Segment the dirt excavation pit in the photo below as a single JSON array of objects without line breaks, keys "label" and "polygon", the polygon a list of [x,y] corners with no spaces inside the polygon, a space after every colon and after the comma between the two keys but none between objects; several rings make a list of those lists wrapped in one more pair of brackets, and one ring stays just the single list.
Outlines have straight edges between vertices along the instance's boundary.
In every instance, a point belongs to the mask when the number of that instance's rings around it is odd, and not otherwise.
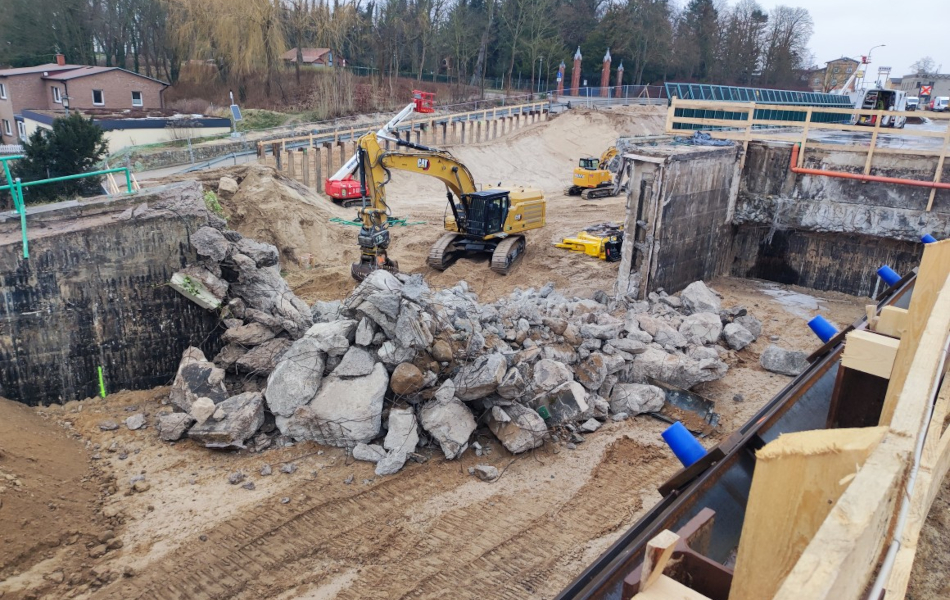
[{"label": "dirt excavation pit", "polygon": [[[580,430],[578,425],[551,427],[538,447],[513,455],[490,426],[497,413],[480,399],[470,403],[476,419],[467,450],[448,461],[444,444],[425,439],[396,475],[377,476],[374,463],[356,459],[345,448],[308,441],[286,442],[274,429],[288,427],[270,414],[257,423],[245,451],[211,450],[190,437],[171,442],[159,440],[158,425],[175,409],[171,387],[160,387],[42,408],[2,407],[18,417],[0,435],[0,537],[5,543],[1,598],[191,598],[204,599],[443,598],[449,589],[453,598],[552,598],[662,498],[656,489],[681,466],[659,437],[668,424],[647,414],[615,419],[617,410],[601,413],[595,431]],[[623,221],[625,197],[586,201],[561,194],[580,156],[597,156],[619,136],[660,133],[665,112],[637,107],[610,111],[574,110],[493,141],[450,148],[481,183],[516,182],[542,187],[548,200],[548,226],[529,235],[527,257],[508,278],[491,273],[486,261],[462,260],[441,274],[424,266],[429,247],[440,237],[446,196],[435,180],[395,173],[389,190],[395,216],[427,224],[393,228],[392,254],[405,273],[421,274],[433,295],[404,279],[400,310],[445,306],[450,288],[477,294],[477,309],[451,305],[451,318],[500,313],[519,299],[516,288],[535,299],[549,281],[587,326],[626,325],[632,304],[592,300],[596,292],[611,292],[617,265],[552,247],[553,243],[592,224]],[[281,273],[294,293],[309,306],[318,301],[341,301],[355,292],[348,265],[357,259],[356,227],[329,222],[332,218],[351,219],[355,213],[264,167],[247,165],[197,174],[207,190],[218,190],[223,175],[237,181],[237,192],[218,194],[231,230],[275,247]],[[700,443],[711,448],[739,427],[792,379],[759,364],[768,347],[808,353],[820,345],[805,323],[818,312],[841,327],[862,316],[867,299],[743,279],[723,278],[706,283],[721,296],[722,321],[736,323],[742,306],[762,329],[739,351],[719,339],[703,344],[694,361],[726,373],[692,388],[713,403],[722,420]],[[620,337],[633,352],[632,330],[651,326],[650,315],[679,324],[689,317],[678,294],[645,302],[648,315]],[[517,342],[489,316],[480,329],[486,349],[518,344],[530,354],[529,337]],[[228,393],[257,394],[266,376],[228,371]],[[373,324],[369,342],[346,342],[378,353],[400,336]],[[540,345],[554,345],[556,321],[532,326]],[[249,245],[258,257],[245,268],[263,272],[269,250]],[[236,329],[253,325],[250,309],[227,326]],[[454,355],[470,360],[456,335],[450,339]],[[326,381],[344,359],[328,356]],[[436,369],[439,380],[453,373],[450,359]],[[495,468],[497,476],[480,479],[475,467]],[[2,481],[8,472],[25,488],[14,490]],[[610,344],[599,340],[578,363]],[[420,372],[434,363],[427,356],[417,361]],[[38,500],[25,508],[26,493]],[[392,395],[384,402],[391,419]],[[687,354],[683,345],[669,356]],[[56,474],[42,483],[39,473]]]}]

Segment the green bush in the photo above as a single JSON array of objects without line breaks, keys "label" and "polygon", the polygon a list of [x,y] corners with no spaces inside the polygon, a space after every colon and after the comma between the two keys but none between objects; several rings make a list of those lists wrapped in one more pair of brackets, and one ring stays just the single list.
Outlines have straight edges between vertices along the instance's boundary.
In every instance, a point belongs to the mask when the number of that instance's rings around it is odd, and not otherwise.
[{"label": "green bush", "polygon": [[237,129],[242,132],[266,129],[277,127],[283,125],[287,120],[287,115],[277,112],[265,110],[246,110],[242,112],[243,119],[237,123]]},{"label": "green bush", "polygon": [[[37,129],[24,143],[24,158],[11,164],[13,176],[21,178],[22,183],[95,171],[98,165],[108,153],[108,143],[104,138],[104,131],[90,119],[86,119],[80,113],[73,113],[69,116],[55,119],[51,130]],[[28,187],[24,189],[24,199],[27,203],[49,201],[77,196],[94,196],[102,193],[100,183],[102,178],[98,176]]]},{"label": "green bush", "polygon": [[204,201],[207,209],[216,215],[227,220],[223,207],[221,205],[215,192],[210,190],[206,190],[203,195]]}]

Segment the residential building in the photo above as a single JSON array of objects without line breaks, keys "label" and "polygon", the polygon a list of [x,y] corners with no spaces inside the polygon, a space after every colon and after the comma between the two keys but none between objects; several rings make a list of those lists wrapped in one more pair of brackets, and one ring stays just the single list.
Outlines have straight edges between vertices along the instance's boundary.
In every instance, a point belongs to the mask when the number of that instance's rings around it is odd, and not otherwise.
[{"label": "residential building", "polygon": [[808,88],[816,92],[826,92],[842,87],[860,67],[860,61],[846,57],[842,57],[825,63],[825,67],[813,69],[806,71],[808,79]]},{"label": "residential building", "polygon": [[[301,64],[319,67],[332,67],[334,59],[333,52],[328,48],[302,48],[301,52],[303,59]],[[287,64],[292,64],[297,62],[298,53],[297,48],[293,48],[282,55],[283,61]]]},{"label": "residential building", "polygon": [[160,109],[164,107],[163,92],[168,87],[166,83],[116,67],[95,67],[66,64],[63,55],[57,55],[57,62],[24,68],[0,70],[0,144],[16,144],[28,134],[22,117],[24,110],[42,110],[66,113],[67,108],[79,110],[92,109],[121,110],[135,111],[139,110]]}]

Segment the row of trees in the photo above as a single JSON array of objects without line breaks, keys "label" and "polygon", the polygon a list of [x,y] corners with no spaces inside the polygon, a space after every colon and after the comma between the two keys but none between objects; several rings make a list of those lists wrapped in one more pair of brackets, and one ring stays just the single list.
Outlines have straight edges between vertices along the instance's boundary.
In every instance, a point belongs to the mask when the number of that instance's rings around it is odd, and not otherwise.
[{"label": "row of trees", "polygon": [[582,47],[584,77],[596,80],[604,52],[609,46],[616,65],[623,60],[629,83],[638,84],[675,80],[780,86],[798,83],[796,71],[812,64],[807,47],[813,25],[807,10],[780,5],[769,12],[753,0],[741,0],[731,7],[720,0],[691,0],[683,7],[666,0],[322,0],[2,0],[0,21],[17,25],[0,27],[0,63],[23,65],[47,61],[59,50],[72,62],[125,66],[144,74],[175,82],[187,60],[213,60],[221,77],[237,87],[251,75],[265,74],[269,93],[281,65],[280,54],[290,48],[329,47],[350,66],[385,76],[403,73],[419,78],[440,75],[461,83],[479,84],[486,78],[501,79],[509,88],[516,79],[553,82],[558,63],[570,61],[576,47]]}]

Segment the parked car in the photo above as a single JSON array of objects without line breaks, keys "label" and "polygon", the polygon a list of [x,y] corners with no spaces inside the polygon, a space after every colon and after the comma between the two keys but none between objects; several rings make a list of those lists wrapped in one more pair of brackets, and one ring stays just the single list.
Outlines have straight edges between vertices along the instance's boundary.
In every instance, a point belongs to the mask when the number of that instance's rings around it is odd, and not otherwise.
[{"label": "parked car", "polygon": [[931,110],[938,112],[944,112],[950,109],[950,97],[938,97],[934,99]]}]

